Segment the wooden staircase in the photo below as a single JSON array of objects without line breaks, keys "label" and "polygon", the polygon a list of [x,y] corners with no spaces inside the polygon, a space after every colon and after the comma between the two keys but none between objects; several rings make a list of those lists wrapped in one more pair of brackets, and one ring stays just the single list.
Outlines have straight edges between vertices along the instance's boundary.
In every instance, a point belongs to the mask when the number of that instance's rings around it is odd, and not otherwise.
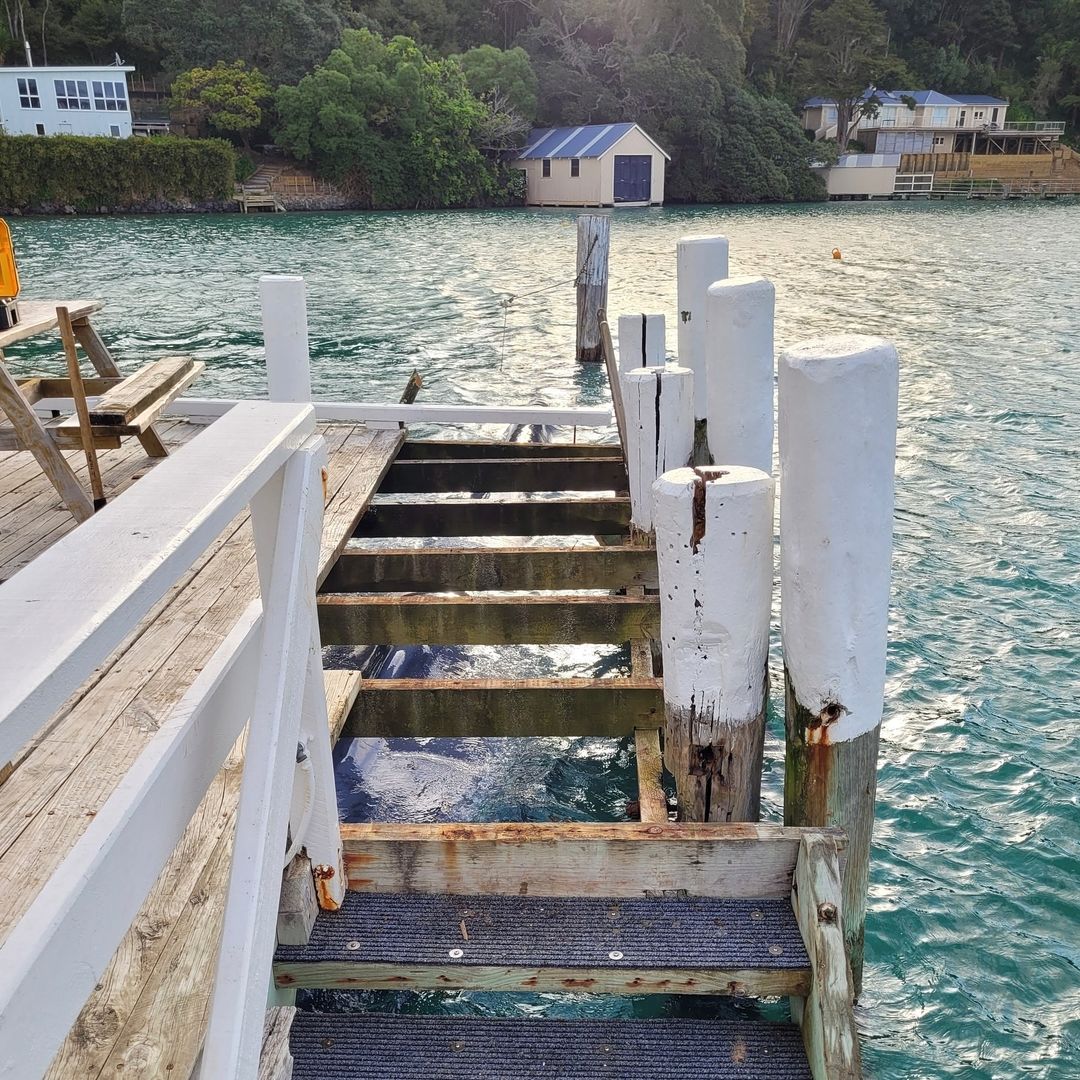
[{"label": "wooden staircase", "polygon": [[[839,833],[772,825],[671,823],[660,778],[662,684],[649,641],[660,634],[655,551],[629,537],[625,467],[618,446],[406,442],[356,533],[370,542],[347,548],[327,577],[318,604],[323,644],[630,644],[630,675],[600,679],[348,679],[351,690],[333,689],[332,731],[373,736],[635,736],[641,820],[621,823],[343,824],[342,832],[348,891],[340,910],[318,910],[313,896],[296,898],[311,874],[287,874],[273,975],[280,992],[306,988],[482,991],[622,995],[722,995],[741,999],[791,997],[793,1021],[782,1025],[756,1019],[534,1020],[296,1012],[289,1041],[293,1080],[520,1080],[704,1080],[844,1080],[860,1075],[850,973],[842,929]],[[461,538],[459,547],[410,547],[386,538]],[[543,538],[540,548],[522,547],[512,537]]]}]

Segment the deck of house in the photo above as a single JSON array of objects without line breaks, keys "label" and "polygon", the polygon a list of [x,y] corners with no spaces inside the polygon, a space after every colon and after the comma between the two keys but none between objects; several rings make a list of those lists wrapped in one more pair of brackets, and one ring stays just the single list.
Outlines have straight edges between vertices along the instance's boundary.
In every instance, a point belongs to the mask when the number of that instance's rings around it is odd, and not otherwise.
[{"label": "deck of house", "polygon": [[[55,720],[0,773],[0,942],[4,941],[56,868],[258,591],[253,540],[247,514],[237,518],[211,548],[59,712]],[[51,1078],[133,1077],[189,1077],[205,1028],[230,861],[243,749],[238,745],[215,781],[47,1075]],[[403,431],[374,431],[356,423],[320,424],[330,455],[319,580],[334,564],[404,439]],[[0,580],[8,579],[77,525],[29,452],[0,453]],[[157,464],[133,438],[100,456],[106,492],[112,498]],[[169,419],[158,428],[170,450],[198,437],[203,425]],[[86,466],[81,450],[67,455],[85,485]]]}]

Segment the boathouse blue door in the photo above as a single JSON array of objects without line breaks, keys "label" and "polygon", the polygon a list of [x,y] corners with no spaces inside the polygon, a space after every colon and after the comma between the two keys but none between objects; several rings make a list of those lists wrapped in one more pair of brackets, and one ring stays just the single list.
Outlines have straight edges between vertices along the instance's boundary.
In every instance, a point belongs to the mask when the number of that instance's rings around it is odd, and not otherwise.
[{"label": "boathouse blue door", "polygon": [[651,183],[652,159],[650,155],[616,155],[614,159],[614,202],[641,202],[646,203],[651,200]]}]

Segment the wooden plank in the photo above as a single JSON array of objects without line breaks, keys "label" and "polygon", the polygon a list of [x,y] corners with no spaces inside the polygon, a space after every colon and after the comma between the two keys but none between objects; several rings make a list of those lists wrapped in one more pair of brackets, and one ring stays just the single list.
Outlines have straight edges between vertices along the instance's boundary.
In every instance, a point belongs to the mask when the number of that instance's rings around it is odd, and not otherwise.
[{"label": "wooden plank", "polygon": [[625,461],[627,457],[627,441],[625,412],[617,358],[613,344],[610,328],[605,311],[601,310],[598,314],[598,319],[601,350],[610,389],[619,439]]},{"label": "wooden plank", "polygon": [[616,738],[631,734],[639,724],[657,723],[663,715],[662,687],[658,679],[604,679],[369,679],[355,683],[355,701],[340,732],[345,736],[434,737],[606,736]]},{"label": "wooden plank", "polygon": [[340,737],[362,686],[363,681],[359,671],[332,669],[323,672],[331,746]]},{"label": "wooden plank", "polygon": [[678,994],[768,997],[806,994],[811,978],[806,968],[759,970],[735,968],[571,968],[549,967],[524,968],[453,964],[424,966],[351,962],[347,961],[310,963],[279,961],[273,967],[278,988],[333,988],[353,990],[444,990],[457,989],[496,992],[581,993],[623,995]]},{"label": "wooden plank", "polygon": [[835,839],[829,836],[809,833],[802,839],[794,874],[792,902],[811,964],[812,988],[805,998],[798,996],[792,999],[792,1015],[802,1028],[804,1044],[814,1080],[858,1080],[862,1076],[859,1041],[853,1013],[854,986],[845,944],[842,920],[842,886]]},{"label": "wooden plank", "polygon": [[635,733],[635,746],[638,788],[639,819],[643,822],[667,822],[669,818],[667,800],[662,784],[663,763],[658,728],[645,729],[639,728]]},{"label": "wooden plank", "polygon": [[660,635],[658,598],[583,594],[458,596],[447,594],[323,594],[318,599],[319,623],[324,645],[363,644],[456,644],[460,645],[594,643],[623,643],[639,637]]},{"label": "wooden plank", "polygon": [[92,423],[102,425],[121,425],[129,422],[170,389],[180,383],[197,364],[190,356],[165,357],[149,363],[100,396],[90,413]]},{"label": "wooden plank", "polygon": [[[72,397],[71,379],[64,377],[55,377],[44,376],[26,380],[19,380],[19,386],[25,389],[30,382],[38,385],[38,399],[48,399],[59,398],[68,399]],[[124,377],[83,377],[85,391],[89,397],[96,398],[124,382]]]},{"label": "wooden plank", "polygon": [[45,429],[41,421],[22,397],[16,384],[5,367],[3,355],[0,350],[0,407],[6,415],[23,448],[30,451],[40,467],[77,521],[86,521],[94,514],[92,502],[78,481],[70,465]]},{"label": "wooden plank", "polygon": [[320,909],[312,873],[311,860],[303,853],[293,858],[283,872],[277,919],[277,943],[289,945],[306,945]]},{"label": "wooden plank", "polygon": [[381,493],[512,492],[626,491],[627,485],[626,469],[620,459],[605,456],[593,457],[499,459],[491,458],[436,459],[413,461],[395,461],[380,488]]},{"label": "wooden plank", "polygon": [[74,418],[87,464],[94,509],[99,511],[105,504],[106,500],[89,418],[89,409],[82,381],[75,339],[68,310],[64,306],[57,309],[58,322],[72,388],[76,411]]},{"label": "wooden plank", "polygon": [[653,548],[630,545],[615,545],[602,547],[561,545],[540,547],[471,547],[447,549],[346,547],[322,587],[329,592],[437,592],[442,591],[616,589],[639,585],[655,589],[658,585],[656,557]]},{"label": "wooden plank", "polygon": [[619,444],[596,443],[543,443],[496,441],[430,440],[410,438],[406,440],[398,456],[398,461],[415,460],[483,458],[500,459],[593,457],[612,457],[622,460],[622,448]]},{"label": "wooden plank", "polygon": [[105,302],[98,300],[28,300],[19,300],[20,322],[13,327],[0,331],[0,351],[12,344],[44,333],[57,327],[56,309],[59,305],[67,308],[73,320],[84,318],[100,310]]},{"label": "wooden plank", "polygon": [[456,499],[439,501],[376,501],[360,522],[355,534],[359,537],[427,536],[533,536],[566,535],[626,535],[630,518],[629,499],[622,497],[595,496],[587,499],[577,498],[515,500]]},{"label": "wooden plank", "polygon": [[393,893],[431,893],[551,896],[636,896],[684,889],[689,896],[742,897],[788,896],[803,831],[774,825],[681,823],[664,824],[522,823],[421,825],[420,824],[342,824],[342,834],[350,890]]},{"label": "wooden plank", "polygon": [[293,1059],[289,1044],[292,1022],[296,1011],[294,1006],[271,1006],[267,1011],[264,1023],[262,1049],[259,1066],[258,1080],[291,1080],[293,1073]]}]

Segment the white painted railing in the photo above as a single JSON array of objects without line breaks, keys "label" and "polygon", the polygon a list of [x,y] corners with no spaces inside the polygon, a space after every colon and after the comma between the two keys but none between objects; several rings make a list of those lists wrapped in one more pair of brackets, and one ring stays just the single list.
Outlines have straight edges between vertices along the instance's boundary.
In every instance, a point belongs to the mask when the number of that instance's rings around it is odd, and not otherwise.
[{"label": "white painted railing", "polygon": [[[255,1078],[270,975],[281,873],[290,823],[314,862],[332,867],[330,904],[340,901],[343,879],[314,596],[323,514],[321,471],[327,456],[309,403],[242,403],[0,587],[0,760],[7,761],[50,721],[55,712],[195,562],[236,515],[251,507],[260,592],[0,946],[0,1077],[42,1076],[245,725],[248,735],[228,896],[202,1076]],[[320,811],[289,822],[298,743],[306,743]]]}]

